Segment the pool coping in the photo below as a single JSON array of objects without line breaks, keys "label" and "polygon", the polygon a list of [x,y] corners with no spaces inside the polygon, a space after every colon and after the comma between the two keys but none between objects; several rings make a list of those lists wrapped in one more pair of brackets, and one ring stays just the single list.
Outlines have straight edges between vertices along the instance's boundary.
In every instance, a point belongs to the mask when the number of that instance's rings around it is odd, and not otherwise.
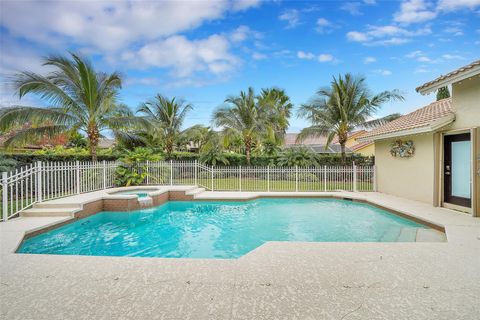
[{"label": "pool coping", "polygon": [[[438,231],[445,233],[446,242],[450,242],[450,237],[449,226],[458,226],[480,228],[480,219],[469,216],[449,209],[433,207],[420,202],[395,197],[379,193],[359,193],[338,191],[334,192],[241,192],[217,192],[205,191],[194,194],[188,194],[199,187],[193,186],[158,186],[159,189],[158,194],[165,194],[171,192],[181,192],[190,199],[176,199],[167,201],[185,200],[204,201],[249,201],[264,198],[325,198],[344,199],[369,204],[395,214],[430,227]],[[79,219],[74,217],[63,217],[53,221],[33,227],[27,227],[17,231],[20,240],[14,245],[10,245],[7,252],[15,254],[24,239],[52,230]],[[106,192],[112,192],[112,189],[105,190],[79,195],[81,201],[75,203],[82,207],[93,202],[104,199]],[[401,208],[392,204],[391,198],[405,202],[409,204],[410,209]],[[48,201],[50,203],[70,203],[74,196]],[[430,212],[436,212],[429,216],[416,213],[414,208],[421,208]],[[120,199],[134,199],[137,195],[115,195],[114,198],[120,197]],[[23,218],[13,219],[9,222],[0,224],[3,229],[8,229],[7,225],[16,220],[30,218],[24,217]],[[451,221],[447,222],[443,219],[439,219],[439,213],[447,216]],[[125,188],[113,188],[116,189],[122,189],[139,188],[137,187],[129,187]],[[152,189],[152,186],[145,186],[145,189]],[[456,238],[462,238],[457,231]],[[104,211],[100,210],[92,214]],[[1,252],[5,252],[4,248]]]}]

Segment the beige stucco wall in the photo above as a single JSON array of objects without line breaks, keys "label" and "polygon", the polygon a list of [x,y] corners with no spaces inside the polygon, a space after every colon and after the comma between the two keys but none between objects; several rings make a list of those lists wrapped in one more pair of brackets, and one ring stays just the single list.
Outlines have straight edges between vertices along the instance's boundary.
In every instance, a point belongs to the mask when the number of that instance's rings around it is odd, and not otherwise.
[{"label": "beige stucco wall", "polygon": [[421,135],[402,137],[401,140],[413,140],[415,148],[415,153],[413,157],[405,158],[393,157],[390,153],[391,143],[397,139],[375,140],[375,152],[377,171],[377,191],[427,203],[434,204],[434,155],[434,149],[433,134],[424,134]]},{"label": "beige stucco wall", "polygon": [[375,144],[370,144],[363,148],[356,150],[355,152],[360,154],[364,156],[374,156],[375,154]]},{"label": "beige stucco wall", "polygon": [[465,129],[480,126],[480,76],[475,76],[452,85],[452,100],[456,118],[451,128],[452,129]]}]

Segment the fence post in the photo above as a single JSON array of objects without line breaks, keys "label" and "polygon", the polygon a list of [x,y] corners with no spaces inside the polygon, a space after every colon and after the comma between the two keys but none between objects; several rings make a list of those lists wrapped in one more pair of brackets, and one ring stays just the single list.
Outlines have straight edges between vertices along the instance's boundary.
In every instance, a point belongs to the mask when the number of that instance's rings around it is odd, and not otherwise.
[{"label": "fence post", "polygon": [[241,166],[239,166],[239,190],[241,193],[242,189],[242,185],[241,174]]},{"label": "fence post", "polygon": [[76,162],[76,188],[77,194],[80,194],[80,164],[78,160]]},{"label": "fence post", "polygon": [[170,185],[173,185],[173,163],[171,159],[170,162]]},{"label": "fence post", "polygon": [[146,172],[147,170],[146,177],[146,183],[148,186],[149,182],[149,171],[150,173],[149,164],[150,166],[149,161],[150,160],[146,160]]},{"label": "fence post", "polygon": [[376,165],[374,165],[372,169],[373,169],[373,191],[376,192],[377,190],[377,180],[376,175],[377,177],[376,170]]},{"label": "fence post", "polygon": [[298,192],[298,166],[295,166],[295,168],[296,172],[295,170],[296,176],[295,174],[296,180],[295,188],[296,190],[294,191]]},{"label": "fence post", "polygon": [[357,192],[357,168],[355,164],[355,162],[353,162],[353,192]]},{"label": "fence post", "polygon": [[106,162],[105,160],[102,161],[103,163],[102,162],[103,166],[103,188],[105,191],[106,187]]},{"label": "fence post", "polygon": [[37,202],[42,202],[43,200],[42,180],[42,163],[43,162],[39,161],[37,163],[37,168],[36,172],[37,178]]},{"label": "fence post", "polygon": [[212,164],[211,169],[211,191],[214,191],[214,168]]},{"label": "fence post", "polygon": [[324,169],[324,190],[326,193],[327,189],[327,167],[325,164]]},{"label": "fence post", "polygon": [[7,221],[8,219],[8,196],[7,192],[8,188],[7,183],[7,172],[2,172],[2,203],[3,221]]},{"label": "fence post", "polygon": [[270,168],[271,167],[267,166],[267,192],[270,192]]},{"label": "fence post", "polygon": [[195,160],[194,178],[195,187],[196,186],[198,186],[198,162],[199,161]]}]

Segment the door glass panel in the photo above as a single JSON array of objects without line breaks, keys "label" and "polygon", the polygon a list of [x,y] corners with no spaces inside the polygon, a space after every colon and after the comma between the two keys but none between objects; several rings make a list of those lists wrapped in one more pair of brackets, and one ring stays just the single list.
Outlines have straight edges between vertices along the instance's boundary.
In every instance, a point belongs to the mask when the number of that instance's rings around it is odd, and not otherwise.
[{"label": "door glass panel", "polygon": [[451,164],[452,194],[454,196],[470,199],[471,195],[471,150],[470,141],[459,141],[457,142],[452,142],[451,146],[452,154]]}]

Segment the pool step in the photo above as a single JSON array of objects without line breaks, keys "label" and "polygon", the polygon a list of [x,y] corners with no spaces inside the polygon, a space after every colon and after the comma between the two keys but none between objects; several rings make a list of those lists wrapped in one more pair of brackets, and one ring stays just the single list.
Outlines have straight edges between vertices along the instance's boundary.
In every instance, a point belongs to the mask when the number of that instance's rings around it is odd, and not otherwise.
[{"label": "pool step", "polygon": [[438,231],[434,229],[418,229],[416,236],[416,241],[419,242],[444,242],[446,241],[446,237],[445,233]]},{"label": "pool step", "polygon": [[415,241],[417,232],[417,228],[401,228],[398,236],[395,241],[398,242],[411,242]]},{"label": "pool step", "polygon": [[80,208],[76,207],[72,207],[68,208],[34,208],[28,209],[20,213],[20,216],[25,217],[48,217],[67,216],[71,216],[73,217],[76,212],[80,210]]},{"label": "pool step", "polygon": [[195,199],[195,196],[205,191],[207,189],[203,188],[197,187],[199,188],[196,188],[185,191],[185,195],[192,195]]},{"label": "pool step", "polygon": [[35,203],[33,207],[33,208],[38,209],[43,208],[41,209],[49,208],[47,209],[68,208],[77,208],[77,209],[81,208],[80,205],[81,204],[67,203],[61,203],[43,202],[41,203]]}]

